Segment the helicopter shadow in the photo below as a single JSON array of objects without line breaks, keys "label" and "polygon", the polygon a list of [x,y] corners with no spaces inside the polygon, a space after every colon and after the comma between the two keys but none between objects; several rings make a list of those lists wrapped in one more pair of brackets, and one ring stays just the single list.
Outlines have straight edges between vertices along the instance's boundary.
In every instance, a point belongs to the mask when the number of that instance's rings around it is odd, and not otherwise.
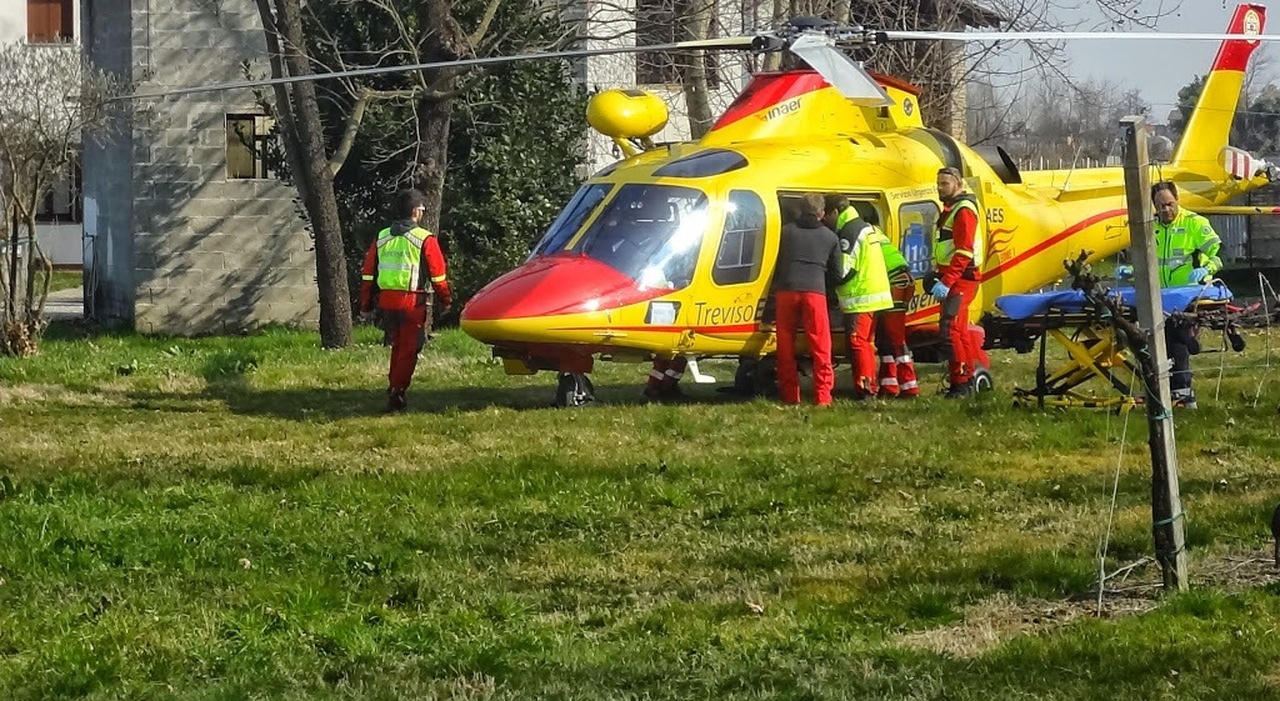
[{"label": "helicopter shadow", "polygon": [[[206,376],[205,388],[194,392],[132,392],[127,395],[133,409],[179,413],[199,412],[201,403],[215,401],[235,415],[267,417],[296,421],[333,421],[386,415],[386,395],[378,388],[299,388],[255,389],[244,374]],[[431,386],[431,378],[419,378],[408,392],[409,405],[402,415],[436,415],[504,410],[525,411],[539,410],[584,411],[608,407],[638,407],[657,403],[643,396],[643,385],[628,383],[597,385],[594,400],[580,407],[560,408],[555,405],[555,387],[541,385],[516,387],[491,385]],[[674,406],[723,404],[749,401],[752,397],[697,387],[681,399],[661,404]]]}]

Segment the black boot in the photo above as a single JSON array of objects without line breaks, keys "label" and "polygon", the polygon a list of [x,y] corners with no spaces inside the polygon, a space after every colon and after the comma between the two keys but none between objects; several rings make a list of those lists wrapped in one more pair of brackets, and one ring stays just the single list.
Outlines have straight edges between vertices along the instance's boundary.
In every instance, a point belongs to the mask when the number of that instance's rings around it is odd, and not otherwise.
[{"label": "black boot", "polygon": [[404,411],[407,407],[407,399],[405,390],[401,389],[388,389],[388,400],[387,411],[392,413]]}]

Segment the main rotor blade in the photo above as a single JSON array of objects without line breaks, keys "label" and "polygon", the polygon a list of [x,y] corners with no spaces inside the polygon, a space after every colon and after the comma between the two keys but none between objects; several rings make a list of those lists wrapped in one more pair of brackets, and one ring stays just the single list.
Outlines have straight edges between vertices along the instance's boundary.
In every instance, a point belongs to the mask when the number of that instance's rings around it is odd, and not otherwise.
[{"label": "main rotor blade", "polygon": [[831,38],[824,35],[804,34],[793,40],[789,49],[807,63],[845,97],[860,106],[880,106],[892,104],[887,92],[858,64],[842,52],[835,49]]},{"label": "main rotor blade", "polygon": [[298,76],[233,82],[132,94],[111,98],[110,101],[151,99],[211,92],[288,84],[337,78],[370,76],[451,67],[475,67],[499,65],[529,60],[571,58],[663,51],[745,49],[750,48],[755,35],[675,42],[668,44],[640,46],[628,46],[529,53],[392,66],[383,66]]},{"label": "main rotor blade", "polygon": [[953,32],[892,30],[872,32],[872,36],[890,40],[918,40],[992,43],[1004,41],[1108,41],[1112,40],[1165,41],[1280,41],[1280,35],[1220,34],[1133,32],[1057,32],[1045,31],[1023,32]]}]

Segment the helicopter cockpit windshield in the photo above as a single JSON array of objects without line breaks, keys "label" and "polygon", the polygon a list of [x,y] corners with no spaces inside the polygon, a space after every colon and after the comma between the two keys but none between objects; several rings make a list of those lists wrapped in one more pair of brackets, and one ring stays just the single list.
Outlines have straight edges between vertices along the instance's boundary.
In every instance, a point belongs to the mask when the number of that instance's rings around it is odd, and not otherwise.
[{"label": "helicopter cockpit windshield", "polygon": [[688,286],[692,281],[700,247],[706,233],[708,197],[695,188],[649,184],[625,184],[620,187],[591,225],[577,240],[563,237],[558,241],[549,241],[552,231],[538,249],[544,254],[566,251],[587,256],[606,264],[633,279],[641,288],[678,290]]}]

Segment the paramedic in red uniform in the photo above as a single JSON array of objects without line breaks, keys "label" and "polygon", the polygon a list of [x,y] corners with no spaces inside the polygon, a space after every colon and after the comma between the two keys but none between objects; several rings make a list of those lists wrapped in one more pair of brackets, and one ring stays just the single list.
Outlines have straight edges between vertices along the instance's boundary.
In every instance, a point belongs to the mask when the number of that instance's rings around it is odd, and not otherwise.
[{"label": "paramedic in red uniform", "polygon": [[403,411],[407,405],[406,393],[409,386],[432,319],[433,292],[439,297],[444,315],[451,309],[451,290],[447,279],[446,262],[435,235],[418,225],[425,208],[425,196],[415,188],[397,192],[394,203],[396,222],[380,232],[368,251],[361,272],[361,311],[368,314],[376,306],[381,312],[385,330],[391,341],[388,396],[388,411]]},{"label": "paramedic in red uniform", "polygon": [[982,242],[981,222],[976,198],[965,190],[961,172],[956,167],[944,167],[938,171],[936,182],[939,195],[944,207],[939,216],[933,255],[936,279],[929,292],[940,302],[939,339],[943,356],[948,360],[949,387],[944,396],[948,398],[966,397],[974,391],[972,377],[980,350],[970,327],[971,306],[981,280]]},{"label": "paramedic in red uniform", "polygon": [[801,399],[795,352],[796,325],[802,326],[808,342],[813,366],[815,402],[820,406],[831,405],[834,374],[832,363],[830,321],[826,292],[830,283],[841,275],[842,262],[837,235],[820,222],[824,209],[824,198],[820,194],[808,193],[801,198],[797,219],[782,228],[773,283],[776,301],[777,373],[782,402],[797,405]]}]

